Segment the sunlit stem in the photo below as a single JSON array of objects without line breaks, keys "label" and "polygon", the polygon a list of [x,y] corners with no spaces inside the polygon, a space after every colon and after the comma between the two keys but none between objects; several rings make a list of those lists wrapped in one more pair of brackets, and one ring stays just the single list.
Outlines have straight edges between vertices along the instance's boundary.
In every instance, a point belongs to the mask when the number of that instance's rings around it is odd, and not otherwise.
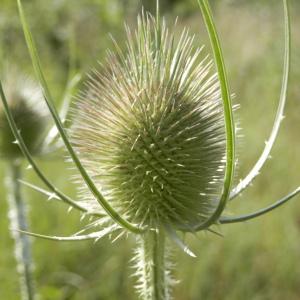
[{"label": "sunlit stem", "polygon": [[22,300],[35,300],[35,295],[33,279],[33,265],[31,251],[31,244],[28,236],[22,234],[15,229],[28,230],[27,214],[20,183],[19,180],[21,177],[21,161],[13,161],[9,163],[6,180],[8,201],[9,203],[9,217],[12,236],[15,242],[15,254],[17,262],[17,267],[19,275],[21,294]]}]

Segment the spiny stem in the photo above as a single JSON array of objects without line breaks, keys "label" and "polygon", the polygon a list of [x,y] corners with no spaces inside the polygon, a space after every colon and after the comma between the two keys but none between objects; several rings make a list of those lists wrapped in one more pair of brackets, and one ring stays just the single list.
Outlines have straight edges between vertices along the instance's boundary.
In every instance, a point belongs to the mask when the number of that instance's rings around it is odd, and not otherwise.
[{"label": "spiny stem", "polygon": [[20,278],[20,284],[22,300],[35,300],[35,295],[32,272],[33,266],[32,262],[31,247],[29,237],[18,232],[17,229],[28,231],[26,208],[24,201],[19,180],[21,177],[21,163],[18,161],[11,161],[8,168],[6,184],[7,184],[9,208],[9,214],[10,226],[12,230],[12,236],[15,241],[15,254],[17,262],[17,266]]},{"label": "spiny stem", "polygon": [[170,299],[169,292],[169,288],[170,278],[168,278],[168,264],[166,260],[165,233],[161,230],[156,231],[150,231],[144,234],[139,237],[140,243],[140,247],[137,253],[137,261],[138,291],[140,292],[142,300],[165,300]]}]

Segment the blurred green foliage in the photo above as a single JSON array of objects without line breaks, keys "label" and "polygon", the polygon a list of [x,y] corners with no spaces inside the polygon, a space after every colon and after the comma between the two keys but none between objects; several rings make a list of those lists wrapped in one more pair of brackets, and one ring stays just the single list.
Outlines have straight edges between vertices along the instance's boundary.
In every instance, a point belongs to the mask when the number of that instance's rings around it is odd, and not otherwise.
[{"label": "blurred green foliage", "polygon": [[[192,249],[198,256],[195,260],[187,256],[179,250],[175,250],[176,276],[182,280],[175,290],[175,299],[190,300],[208,299],[215,300],[265,300],[300,299],[300,205],[298,196],[293,202],[263,218],[248,223],[217,228],[223,234],[224,239],[209,233],[199,235],[199,239],[187,237]],[[236,94],[234,101],[242,106],[235,114],[243,129],[238,145],[239,166],[236,180],[246,174],[262,150],[271,128],[279,95],[282,66],[283,44],[282,6],[280,1],[214,0],[212,5],[224,48],[232,92]],[[63,91],[68,72],[70,39],[75,36],[76,46],[76,65],[85,72],[97,65],[96,60],[103,61],[106,49],[113,47],[108,33],[111,33],[122,47],[123,40],[123,22],[134,27],[136,14],[142,3],[132,0],[82,0],[78,1],[58,0],[31,0],[23,2],[37,43],[46,75],[55,96],[59,100]],[[104,300],[135,299],[130,261],[134,245],[133,238],[119,240],[113,244],[107,239],[98,242],[60,243],[34,239],[35,276],[41,299],[58,300]],[[298,17],[300,10],[298,1],[291,1],[291,8],[293,24],[293,57],[289,96],[285,119],[272,155],[273,159],[268,162],[252,187],[230,205],[229,213],[242,213],[252,211],[276,200],[299,185],[300,155],[299,81],[300,77],[300,22]],[[30,209],[31,228],[34,232],[62,235],[72,234],[81,227],[79,214],[75,212],[67,213],[67,207],[54,201],[48,202],[39,194],[25,189]],[[0,21],[0,56],[2,61],[12,61],[29,74],[33,73],[19,23],[15,0],[1,0]],[[8,231],[7,208],[3,183],[5,179],[5,162],[1,162],[0,171],[1,176],[0,189],[0,299],[19,300],[18,282],[13,253],[13,244]],[[196,35],[196,43],[209,45],[195,0],[181,1],[161,0],[164,13],[171,22],[179,15],[179,27],[189,26]],[[76,192],[70,181],[70,165],[63,162],[64,152],[41,162],[43,168],[58,186],[75,198]],[[27,171],[26,179],[40,184],[31,171]]]}]

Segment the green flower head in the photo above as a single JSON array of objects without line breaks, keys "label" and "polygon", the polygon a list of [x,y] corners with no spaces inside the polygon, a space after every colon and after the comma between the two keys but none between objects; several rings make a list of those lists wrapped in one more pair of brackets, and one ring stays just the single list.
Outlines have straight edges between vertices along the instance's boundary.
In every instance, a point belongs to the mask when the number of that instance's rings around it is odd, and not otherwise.
[{"label": "green flower head", "polygon": [[[82,93],[73,112],[75,122],[71,131],[71,139],[84,166],[91,176],[98,188],[118,213],[132,222],[152,228],[156,228],[163,224],[169,225],[177,229],[188,230],[207,219],[216,208],[221,191],[224,174],[225,138],[224,118],[217,75],[211,73],[211,62],[206,58],[202,59],[202,49],[193,47],[194,42],[188,31],[184,29],[178,40],[166,26],[165,22],[159,22],[150,15],[143,15],[138,18],[137,30],[133,33],[127,28],[126,52],[121,51],[116,43],[116,53],[109,52],[106,63],[99,72],[94,71],[87,83],[86,91]],[[92,201],[93,197],[84,187],[82,195]]]}]

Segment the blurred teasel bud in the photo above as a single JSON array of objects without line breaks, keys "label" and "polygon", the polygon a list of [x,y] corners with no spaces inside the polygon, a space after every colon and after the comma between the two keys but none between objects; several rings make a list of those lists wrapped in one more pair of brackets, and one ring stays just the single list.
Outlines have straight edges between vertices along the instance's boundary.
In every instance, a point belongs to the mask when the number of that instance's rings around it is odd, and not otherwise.
[{"label": "blurred teasel bud", "polygon": [[[45,132],[48,118],[48,113],[45,105],[43,101],[43,95],[38,85],[28,77],[20,72],[17,68],[10,65],[8,65],[4,68],[3,75],[3,83],[6,88],[6,94],[9,107],[19,130],[29,150],[33,155],[37,155],[41,154],[42,148],[42,137]],[[15,159],[23,157],[8,123],[2,106],[0,106],[0,157],[7,159]]]},{"label": "blurred teasel bud", "polygon": [[[87,82],[85,91],[81,94],[73,111],[74,123],[70,133],[71,139],[84,166],[104,196],[121,216],[140,226],[156,229],[163,225],[170,226],[176,230],[191,231],[198,224],[208,219],[216,208],[222,189],[224,174],[226,140],[223,109],[217,76],[211,72],[212,63],[207,57],[203,58],[202,49],[194,47],[194,38],[184,29],[179,38],[175,36],[173,27],[170,31],[164,21],[157,20],[149,14],[142,14],[138,19],[137,30],[133,33],[127,28],[126,50],[122,51],[115,41],[116,52],[108,52],[107,60],[101,71],[94,71]],[[89,201],[97,201],[83,186],[81,195]]]}]

